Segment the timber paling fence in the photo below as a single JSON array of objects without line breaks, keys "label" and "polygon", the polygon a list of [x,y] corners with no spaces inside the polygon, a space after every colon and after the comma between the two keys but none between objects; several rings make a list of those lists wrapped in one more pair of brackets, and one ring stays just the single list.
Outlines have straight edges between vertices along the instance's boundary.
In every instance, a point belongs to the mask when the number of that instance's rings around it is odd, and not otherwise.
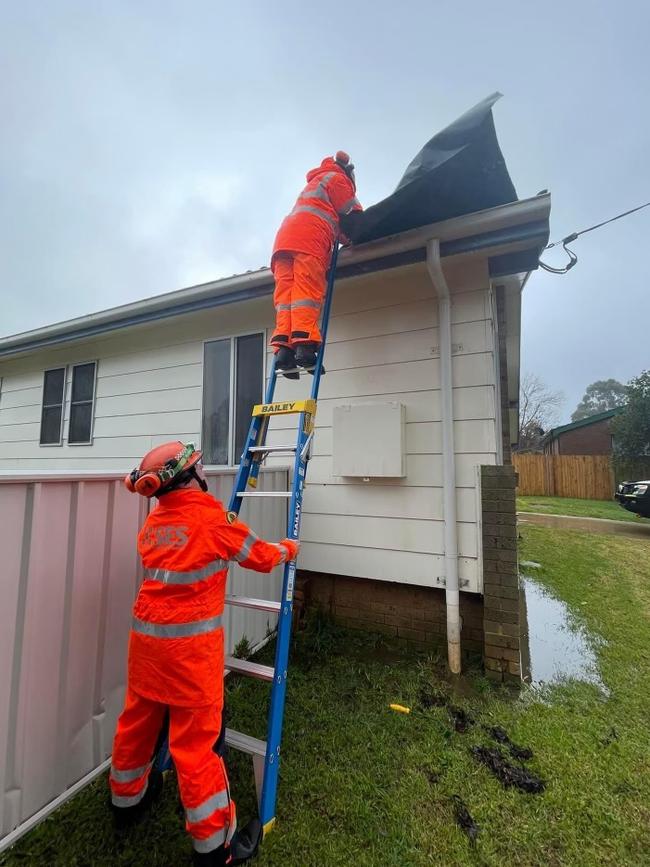
[{"label": "timber paling fence", "polygon": [[513,465],[519,476],[517,494],[521,496],[551,496],[586,499],[612,500],[615,488],[615,480],[610,455],[556,455],[534,454],[513,454]]}]

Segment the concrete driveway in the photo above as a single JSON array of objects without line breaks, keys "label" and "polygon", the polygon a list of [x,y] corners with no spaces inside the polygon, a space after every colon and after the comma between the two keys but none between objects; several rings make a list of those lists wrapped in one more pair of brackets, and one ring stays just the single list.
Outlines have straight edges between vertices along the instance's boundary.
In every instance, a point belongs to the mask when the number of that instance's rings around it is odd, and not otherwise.
[{"label": "concrete driveway", "polygon": [[646,522],[639,519],[639,523],[628,521],[618,521],[605,519],[552,515],[539,513],[517,512],[517,520],[519,525],[532,524],[552,528],[577,530],[598,533],[624,535],[650,540],[650,521]]}]

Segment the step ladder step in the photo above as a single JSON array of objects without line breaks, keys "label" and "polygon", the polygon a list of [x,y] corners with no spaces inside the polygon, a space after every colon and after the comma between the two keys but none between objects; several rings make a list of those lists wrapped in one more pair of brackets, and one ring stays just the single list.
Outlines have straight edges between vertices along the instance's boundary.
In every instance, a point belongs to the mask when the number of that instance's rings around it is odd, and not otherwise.
[{"label": "step ladder step", "polygon": [[278,613],[281,609],[281,604],[275,601],[235,595],[226,595],[226,603],[235,606],[263,611]]},{"label": "step ladder step", "polygon": [[294,443],[293,445],[261,446],[253,446],[248,449],[248,452],[253,453],[267,453],[290,452],[295,452],[297,447]]},{"label": "step ladder step", "polygon": [[255,405],[252,412],[253,417],[299,413],[308,413],[314,415],[316,412],[316,400],[311,398],[309,399],[294,401],[281,401]]},{"label": "step ladder step", "polygon": [[[297,374],[301,376],[306,374],[310,374],[312,375],[316,368],[315,365],[310,367],[304,368],[295,368],[284,370],[277,370],[277,376],[286,375]],[[326,371],[323,367],[320,375],[325,375]]]},{"label": "step ladder step", "polygon": [[270,682],[274,681],[274,670],[272,667],[249,661],[229,656],[225,658],[225,668],[235,673],[249,676],[258,679]]},{"label": "step ladder step", "polygon": [[241,752],[254,756],[260,756],[265,757],[266,753],[266,742],[257,738],[242,733],[226,727],[225,739],[228,746]]},{"label": "step ladder step", "polygon": [[238,496],[243,497],[280,497],[291,498],[292,494],[292,491],[243,491],[238,494]]}]

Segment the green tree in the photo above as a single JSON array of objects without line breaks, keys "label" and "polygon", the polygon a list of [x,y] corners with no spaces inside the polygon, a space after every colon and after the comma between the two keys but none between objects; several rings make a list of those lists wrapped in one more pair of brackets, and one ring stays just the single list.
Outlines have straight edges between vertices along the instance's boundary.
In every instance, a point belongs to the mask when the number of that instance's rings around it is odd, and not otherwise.
[{"label": "green tree", "polygon": [[614,440],[614,451],[617,457],[626,458],[635,458],[650,455],[650,370],[646,370],[636,377],[632,379],[625,389],[627,402],[624,411],[612,421],[612,432]]},{"label": "green tree", "polygon": [[625,402],[626,386],[614,379],[610,379],[594,382],[588,386],[581,401],[571,417],[573,422],[620,406]]}]

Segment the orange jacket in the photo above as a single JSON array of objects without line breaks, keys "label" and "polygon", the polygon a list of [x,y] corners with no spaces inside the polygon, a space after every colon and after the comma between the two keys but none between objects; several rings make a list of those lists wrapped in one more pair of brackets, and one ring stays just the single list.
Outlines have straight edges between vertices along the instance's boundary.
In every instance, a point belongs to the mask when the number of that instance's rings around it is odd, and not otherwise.
[{"label": "orange jacket", "polygon": [[283,252],[302,253],[312,255],[328,264],[335,241],[339,238],[339,216],[363,209],[356,197],[355,185],[343,169],[330,157],[326,157],[319,167],[311,170],[307,175],[307,184],[298,198],[292,211],[284,220],[276,236],[272,255]]},{"label": "orange jacket", "polygon": [[261,540],[211,495],[194,489],[173,491],[165,495],[147,518],[138,538],[138,547],[144,568],[144,579],[135,602],[129,652],[129,686],[142,696],[162,703],[183,706],[201,706],[220,700],[223,688],[224,642],[222,623],[229,561],[236,561],[245,568],[266,572],[296,555],[297,545],[288,539],[276,544]]}]

